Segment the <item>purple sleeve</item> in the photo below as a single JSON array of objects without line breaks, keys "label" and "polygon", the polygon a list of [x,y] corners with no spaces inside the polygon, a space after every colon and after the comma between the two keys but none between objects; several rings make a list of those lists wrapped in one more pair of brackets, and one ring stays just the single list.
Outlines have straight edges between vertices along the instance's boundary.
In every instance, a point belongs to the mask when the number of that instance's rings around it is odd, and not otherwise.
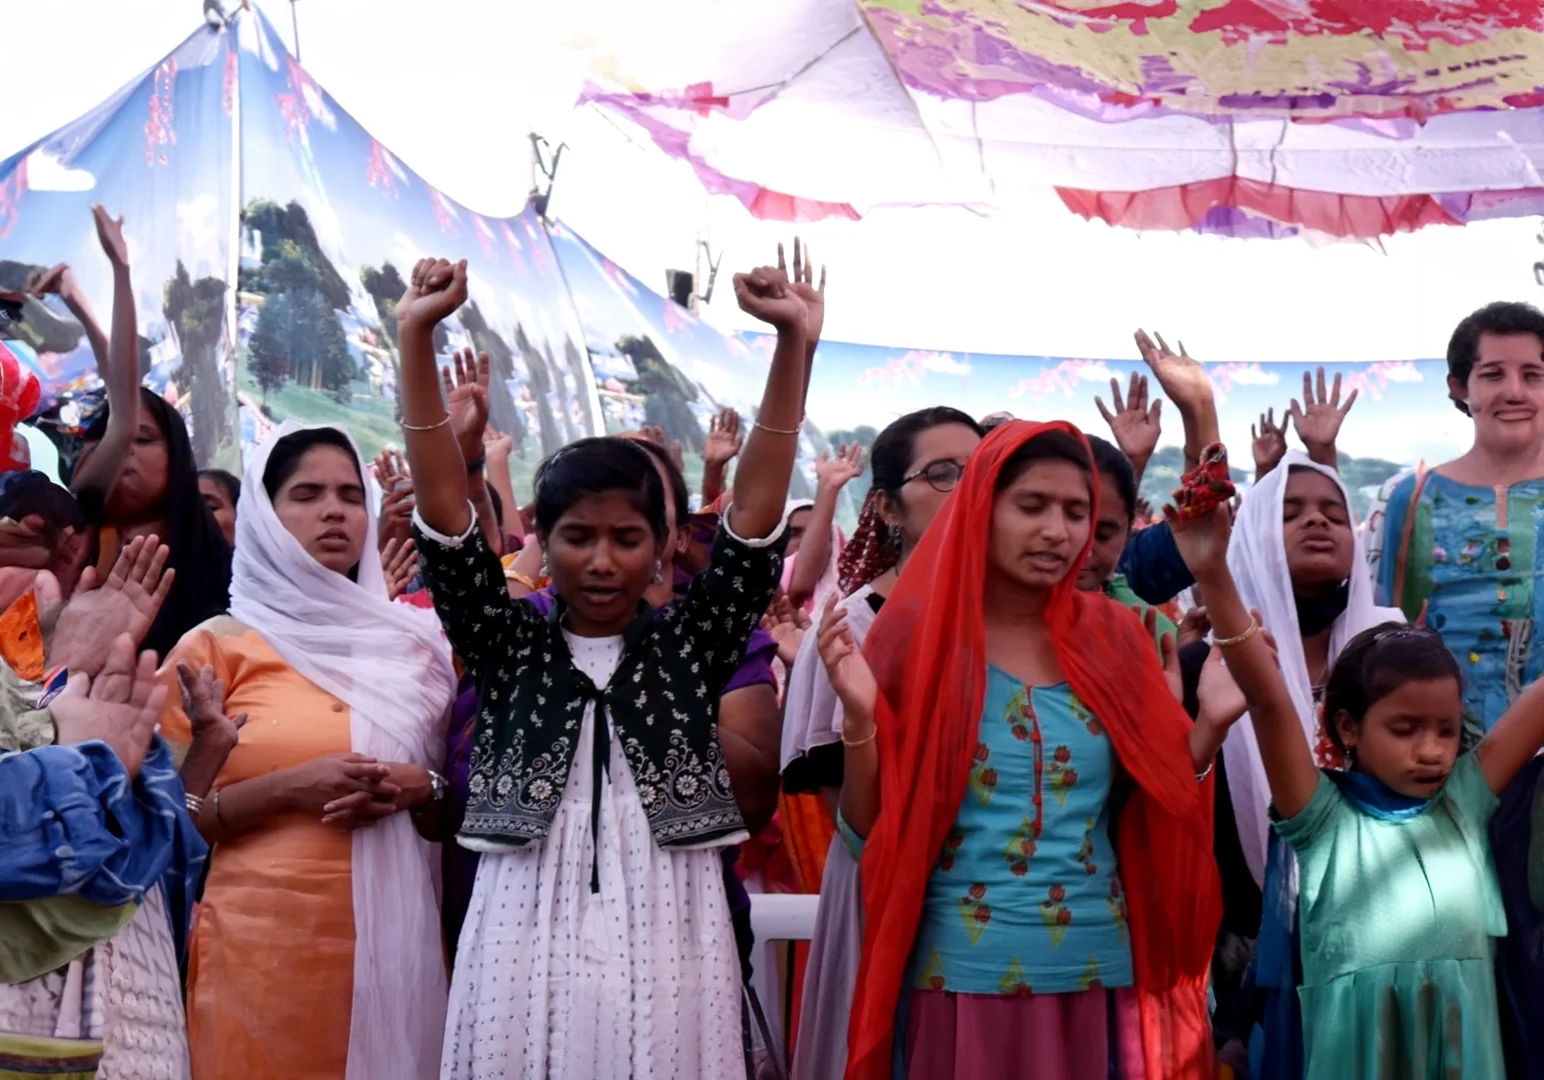
[{"label": "purple sleeve", "polygon": [[762,629],[758,628],[753,631],[747,644],[744,659],[723,689],[724,694],[758,685],[776,685],[771,665],[777,654],[776,642]]},{"label": "purple sleeve", "polygon": [[555,604],[555,595],[550,586],[547,589],[526,595],[523,599],[535,606],[542,615],[549,615]]}]

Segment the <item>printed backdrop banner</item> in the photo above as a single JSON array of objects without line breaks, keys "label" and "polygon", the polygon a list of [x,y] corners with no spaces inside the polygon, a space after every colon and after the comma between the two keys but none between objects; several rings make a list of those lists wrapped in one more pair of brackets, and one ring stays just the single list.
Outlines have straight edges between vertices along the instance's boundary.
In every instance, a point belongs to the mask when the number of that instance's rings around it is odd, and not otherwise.
[{"label": "printed backdrop banner", "polygon": [[[824,428],[831,440],[871,442],[877,430],[908,411],[938,404],[951,405],[979,418],[1003,410],[1023,419],[1066,419],[1089,433],[1109,439],[1111,434],[1095,403],[1096,395],[1112,407],[1111,378],[1126,395],[1132,374],[1149,374],[1141,360],[1065,358],[941,352],[823,342],[817,357],[810,389],[810,420]],[[1460,455],[1470,444],[1472,425],[1448,400],[1445,360],[1323,364],[1328,387],[1339,374],[1343,397],[1355,389],[1359,397],[1347,417],[1338,442],[1348,486],[1365,490],[1420,460],[1434,464]],[[1304,374],[1315,376],[1320,365],[1289,363],[1264,364],[1224,360],[1206,365],[1213,381],[1221,415],[1222,434],[1241,478],[1252,476],[1251,427],[1270,409],[1278,423],[1293,399],[1304,401]],[[1183,440],[1181,419],[1171,403],[1164,402],[1159,450],[1144,479],[1143,494],[1157,507],[1178,484]],[[1148,376],[1149,396],[1162,397],[1157,381]],[[754,343],[764,352],[771,344],[764,336]],[[1289,445],[1301,445],[1289,432]]]},{"label": "printed backdrop banner", "polygon": [[[124,217],[137,304],[140,366],[147,384],[177,405],[188,419],[200,462],[237,462],[234,400],[229,392],[235,359],[226,325],[231,252],[234,240],[232,155],[236,59],[228,36],[201,29],[154,67],[86,115],[0,163],[0,290],[21,291],[31,276],[58,263],[69,263],[105,332],[111,328],[112,272],[96,238],[90,208],[95,202]],[[57,298],[28,299],[21,322],[0,332],[41,378],[47,408],[62,394],[100,387],[96,362],[80,325]],[[66,408],[66,422],[80,419],[78,409]]]},{"label": "printed backdrop banner", "polygon": [[249,440],[283,419],[345,422],[369,455],[400,439],[396,422],[397,343],[394,311],[417,259],[430,254],[469,260],[470,300],[435,336],[444,362],[460,347],[489,352],[494,374],[490,407],[492,426],[515,438],[517,472],[529,476],[540,459],[568,442],[600,431],[599,408],[579,326],[554,251],[534,211],[509,219],[486,219],[438,192],[370,136],[295,61],[265,18],[239,20],[242,121],[242,196],[239,281],[241,357],[239,391]]}]

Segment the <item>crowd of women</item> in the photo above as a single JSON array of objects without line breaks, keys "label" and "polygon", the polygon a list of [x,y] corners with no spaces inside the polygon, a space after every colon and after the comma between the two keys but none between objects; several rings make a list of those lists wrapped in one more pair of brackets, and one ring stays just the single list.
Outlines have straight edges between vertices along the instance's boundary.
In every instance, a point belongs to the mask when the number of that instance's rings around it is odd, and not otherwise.
[{"label": "crowd of women", "polygon": [[[1249,490],[1239,498],[1205,367],[1159,337],[1136,336],[1150,373],[1114,390],[1108,442],[1052,417],[979,419],[943,404],[897,418],[866,452],[872,483],[851,539],[834,526],[841,491],[865,470],[856,447],[822,457],[813,501],[788,502],[826,295],[804,252],[734,278],[740,307],[772,327],[777,341],[755,418],[714,417],[697,500],[660,432],[576,441],[545,460],[524,506],[509,485],[509,442],[488,428],[486,357],[437,355],[435,330],[467,300],[467,264],[425,258],[396,307],[403,451],[367,463],[342,428],[286,424],[248,456],[244,477],[197,472],[181,415],[139,385],[132,285],[119,223],[97,212],[116,287],[110,331],[101,329],[64,266],[40,278],[85,324],[109,391],[64,490],[33,471],[0,475],[0,1077],[379,1080],[660,1077],[855,1078],[1544,1077],[1544,791],[1540,791],[1544,652],[1533,645],[1544,506],[1544,313],[1497,303],[1462,320],[1448,348],[1450,396],[1474,424],[1474,446],[1457,460],[1391,479],[1364,523],[1337,473],[1336,437],[1356,397],[1309,379],[1283,421],[1259,419]],[[786,1056],[747,989],[752,953],[745,877],[771,882],[779,867],[820,901]],[[1161,518],[1151,522],[1137,490],[1160,433],[1152,378],[1184,424],[1187,474]]]}]

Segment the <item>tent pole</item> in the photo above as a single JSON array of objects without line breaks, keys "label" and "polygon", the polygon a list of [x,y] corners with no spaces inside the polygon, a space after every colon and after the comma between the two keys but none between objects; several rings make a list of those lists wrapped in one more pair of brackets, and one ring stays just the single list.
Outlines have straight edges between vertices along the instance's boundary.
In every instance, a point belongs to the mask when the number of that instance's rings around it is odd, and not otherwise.
[{"label": "tent pole", "polygon": [[231,401],[238,475],[242,471],[243,459],[240,391],[241,387],[240,372],[241,365],[238,291],[241,260],[243,171],[241,76],[240,23],[227,26],[228,46],[235,55],[234,77],[232,81],[230,219],[228,237],[229,251],[228,255],[225,322],[231,355],[230,376],[228,386]]}]

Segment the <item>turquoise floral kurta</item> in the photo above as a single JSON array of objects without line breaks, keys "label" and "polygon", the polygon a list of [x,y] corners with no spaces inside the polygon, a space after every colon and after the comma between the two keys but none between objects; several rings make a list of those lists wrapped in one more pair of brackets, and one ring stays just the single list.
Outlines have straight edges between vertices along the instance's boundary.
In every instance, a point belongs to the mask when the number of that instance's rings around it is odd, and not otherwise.
[{"label": "turquoise floral kurta", "polygon": [[[1538,587],[1544,534],[1544,480],[1532,480],[1501,488],[1467,486],[1436,473],[1428,474],[1418,502],[1411,506],[1417,479],[1411,472],[1388,482],[1369,520],[1369,548],[1380,603],[1399,606],[1412,621],[1426,605],[1427,624],[1440,634],[1464,673],[1464,699],[1467,718],[1476,733],[1490,730],[1523,687],[1544,675],[1544,651],[1534,645],[1544,594]],[[1414,519],[1406,562],[1402,595],[1393,596],[1405,527],[1413,513]]]},{"label": "turquoise floral kurta", "polygon": [[1132,960],[1124,896],[1109,831],[1112,788],[1118,771],[1115,756],[1102,727],[1065,686],[1033,689],[996,668],[990,670],[976,754],[963,804],[930,879],[907,982],[918,989],[984,994],[1056,993],[1133,984]]}]

